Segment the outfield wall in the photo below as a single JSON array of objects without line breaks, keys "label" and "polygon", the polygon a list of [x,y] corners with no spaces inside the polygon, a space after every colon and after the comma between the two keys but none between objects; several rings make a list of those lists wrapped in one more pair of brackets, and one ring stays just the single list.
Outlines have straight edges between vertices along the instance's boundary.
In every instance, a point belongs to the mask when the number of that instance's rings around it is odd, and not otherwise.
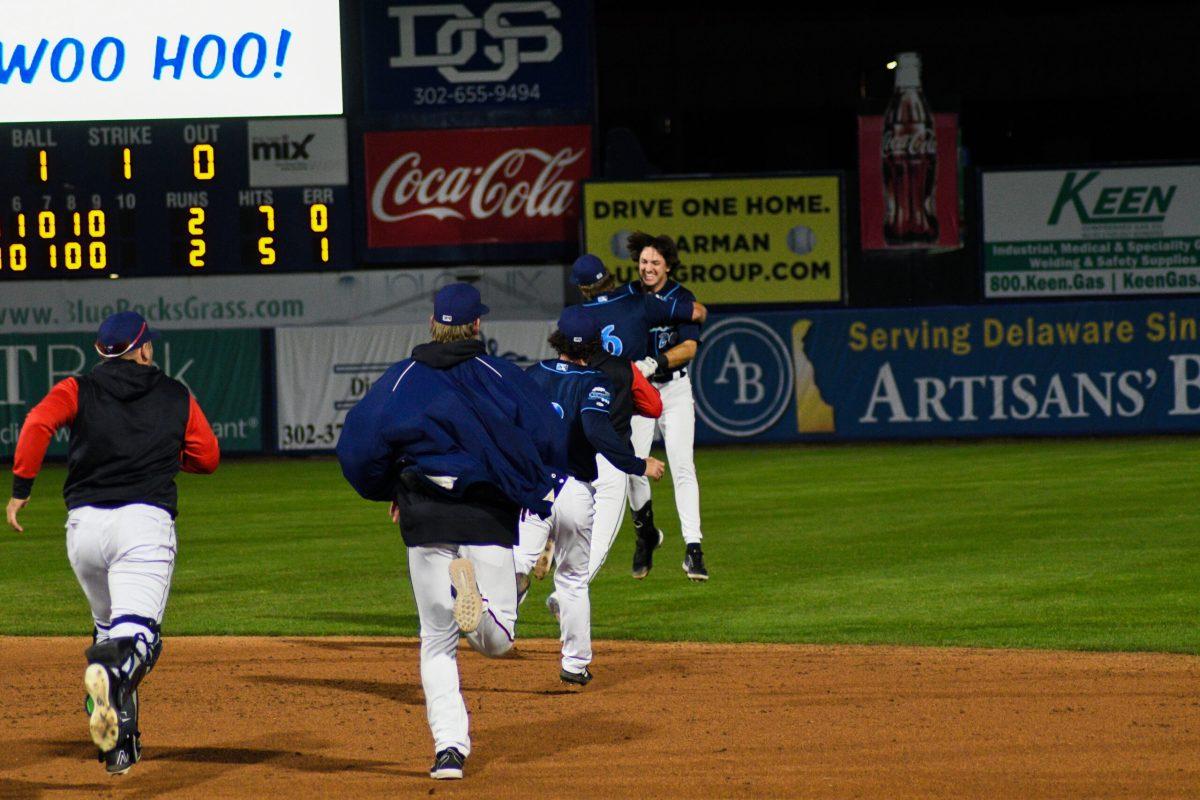
[{"label": "outfield wall", "polygon": [[[690,371],[696,399],[697,439],[700,443],[822,441],[1189,432],[1200,430],[1200,300],[1145,300],[877,310],[810,310],[713,314],[703,332],[703,343]],[[303,327],[260,330],[166,331],[155,356],[167,373],[185,382],[199,398],[227,453],[326,452],[334,448],[345,413],[390,364],[406,356],[428,334],[425,322],[382,326]],[[58,379],[89,370],[97,360],[88,334],[0,334],[0,459],[11,456],[24,415]],[[551,355],[546,339],[552,321],[492,321],[483,328],[488,351],[525,364]],[[50,451],[52,458],[65,455],[67,436],[60,432]]]},{"label": "outfield wall", "polygon": [[692,370],[698,418],[697,437],[700,442],[950,438],[995,436],[1183,432],[1200,430],[1200,304],[1196,299],[873,310],[826,310],[713,315],[704,329],[704,341]]}]

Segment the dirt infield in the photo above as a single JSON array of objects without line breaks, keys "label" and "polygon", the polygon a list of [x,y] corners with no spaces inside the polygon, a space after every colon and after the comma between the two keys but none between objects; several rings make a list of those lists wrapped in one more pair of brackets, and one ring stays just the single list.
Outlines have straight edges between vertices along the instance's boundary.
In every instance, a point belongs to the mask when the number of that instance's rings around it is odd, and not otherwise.
[{"label": "dirt infield", "polygon": [[122,797],[330,797],[465,796],[495,798],[776,797],[1196,797],[1200,786],[1200,658],[1185,656],[907,648],[597,643],[596,680],[583,692],[568,692],[557,680],[557,642],[523,640],[512,657],[491,662],[465,649],[459,655],[475,747],[464,782],[432,782],[426,774],[432,756],[418,672],[416,641],[410,639],[180,638],[169,640],[161,664],[144,685],[142,726],[146,758],[127,777],[109,778],[95,760],[82,709],[82,640],[0,638],[0,798]]}]

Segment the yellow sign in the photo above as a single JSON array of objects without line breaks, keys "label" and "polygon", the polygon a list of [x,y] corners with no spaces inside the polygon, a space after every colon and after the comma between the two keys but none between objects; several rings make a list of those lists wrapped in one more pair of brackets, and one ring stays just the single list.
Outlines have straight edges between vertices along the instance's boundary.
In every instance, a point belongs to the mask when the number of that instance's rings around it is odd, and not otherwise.
[{"label": "yellow sign", "polygon": [[839,302],[842,298],[842,249],[840,177],[831,175],[628,181],[624,182],[587,182],[583,185],[585,250],[600,257],[621,281],[637,280],[636,255],[628,253],[627,240],[632,231],[671,236],[676,242],[682,267],[671,276],[689,288],[703,303]]}]

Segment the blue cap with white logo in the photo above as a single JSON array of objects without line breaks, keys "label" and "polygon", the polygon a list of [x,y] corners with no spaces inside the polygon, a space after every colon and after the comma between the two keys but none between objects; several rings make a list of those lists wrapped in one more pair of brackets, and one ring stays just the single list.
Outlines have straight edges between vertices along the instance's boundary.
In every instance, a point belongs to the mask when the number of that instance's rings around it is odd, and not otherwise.
[{"label": "blue cap with white logo", "polygon": [[95,343],[96,350],[103,358],[117,358],[158,337],[158,332],[150,329],[146,320],[140,313],[133,311],[122,311],[110,316],[100,325]]},{"label": "blue cap with white logo", "polygon": [[575,285],[587,286],[603,280],[609,273],[601,260],[596,255],[586,254],[577,258],[572,267],[571,276],[571,282]]},{"label": "blue cap with white logo", "polygon": [[488,313],[490,309],[481,302],[481,294],[472,284],[457,282],[445,286],[436,293],[434,301],[434,320],[439,323],[454,326],[468,324]]},{"label": "blue cap with white logo", "polygon": [[566,337],[574,343],[581,343],[598,339],[600,335],[600,326],[599,321],[586,311],[581,305],[566,307],[561,314],[557,323],[558,330]]}]

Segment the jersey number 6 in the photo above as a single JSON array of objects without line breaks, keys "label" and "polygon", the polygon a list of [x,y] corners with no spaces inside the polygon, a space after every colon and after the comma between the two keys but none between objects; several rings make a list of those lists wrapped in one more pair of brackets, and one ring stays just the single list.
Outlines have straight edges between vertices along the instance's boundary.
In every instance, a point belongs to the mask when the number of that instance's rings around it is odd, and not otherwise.
[{"label": "jersey number 6", "polygon": [[612,333],[616,325],[611,324],[604,327],[601,332],[602,344],[605,350],[612,355],[619,356],[623,353],[623,344],[621,339]]}]

